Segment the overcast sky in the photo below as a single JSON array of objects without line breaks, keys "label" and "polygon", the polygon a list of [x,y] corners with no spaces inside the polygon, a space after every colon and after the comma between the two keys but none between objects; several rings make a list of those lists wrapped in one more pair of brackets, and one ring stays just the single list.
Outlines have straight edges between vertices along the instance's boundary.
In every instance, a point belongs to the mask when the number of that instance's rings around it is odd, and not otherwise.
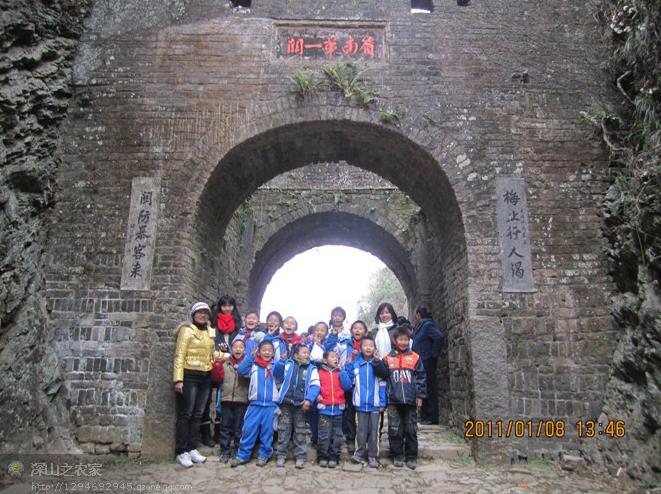
[{"label": "overcast sky", "polygon": [[347,312],[346,327],[356,319],[358,301],[367,291],[371,275],[386,266],[378,258],[366,252],[353,248],[341,246],[323,246],[314,248],[296,256],[282,266],[275,274],[265,292],[261,307],[261,317],[264,322],[269,311],[277,310],[285,317],[294,316],[299,324],[299,331],[305,330],[319,320],[329,322],[331,309],[336,306],[342,306]]}]

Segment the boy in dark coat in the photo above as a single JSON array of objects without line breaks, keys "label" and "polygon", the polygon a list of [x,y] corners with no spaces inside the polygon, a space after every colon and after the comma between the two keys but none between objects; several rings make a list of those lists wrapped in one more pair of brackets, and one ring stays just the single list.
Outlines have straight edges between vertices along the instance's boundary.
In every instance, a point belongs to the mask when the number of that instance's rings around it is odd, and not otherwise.
[{"label": "boy in dark coat", "polygon": [[389,370],[388,385],[388,431],[390,451],[393,456],[393,465],[401,468],[406,460],[406,466],[413,470],[417,465],[418,444],[417,435],[417,411],[422,407],[423,401],[427,397],[425,371],[420,356],[416,353],[409,349],[410,336],[407,328],[400,326],[395,334],[395,348],[389,355],[384,358]]}]

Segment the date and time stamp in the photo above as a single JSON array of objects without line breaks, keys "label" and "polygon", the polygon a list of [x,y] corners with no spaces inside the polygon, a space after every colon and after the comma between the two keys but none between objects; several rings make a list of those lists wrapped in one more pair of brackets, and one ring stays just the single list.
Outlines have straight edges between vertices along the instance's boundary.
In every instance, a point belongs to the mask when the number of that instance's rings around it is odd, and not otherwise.
[{"label": "date and time stamp", "polygon": [[604,422],[589,419],[579,420],[570,424],[564,419],[545,419],[529,420],[521,419],[489,420],[469,419],[464,422],[464,435],[465,439],[536,438],[561,439],[573,434],[580,439],[587,439],[596,437],[623,438],[626,433],[626,426],[624,420],[611,420]]}]

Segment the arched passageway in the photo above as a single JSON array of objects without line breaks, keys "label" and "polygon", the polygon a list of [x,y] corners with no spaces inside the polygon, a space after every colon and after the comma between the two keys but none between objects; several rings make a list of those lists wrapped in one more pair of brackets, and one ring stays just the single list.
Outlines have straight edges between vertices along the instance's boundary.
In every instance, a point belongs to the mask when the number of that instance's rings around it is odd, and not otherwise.
[{"label": "arched passageway", "polygon": [[[330,117],[323,120],[307,120],[271,127],[274,123],[259,122],[267,127],[263,130],[250,128],[250,134],[225,151],[226,142],[218,143],[218,149],[205,148],[204,155],[191,158],[191,167],[184,167],[170,183],[170,197],[177,202],[187,189],[187,200],[192,200],[203,182],[204,188],[191,209],[192,223],[185,216],[173,223],[172,242],[185,231],[188,263],[186,267],[187,291],[192,298],[200,297],[212,300],[219,295],[208,289],[216,280],[229,277],[225,267],[215,261],[225,245],[226,229],[234,213],[258,187],[279,174],[313,163],[342,161],[384,177],[415,201],[426,219],[425,252],[425,268],[415,277],[410,261],[395,246],[386,233],[357,218],[338,215],[327,217],[339,228],[366,232],[356,236],[364,249],[374,251],[393,269],[409,292],[411,305],[423,301],[429,304],[447,333],[448,346],[441,366],[444,372],[441,387],[444,393],[441,415],[445,422],[458,426],[473,412],[472,371],[466,335],[468,306],[466,242],[462,217],[453,187],[438,161],[422,147],[398,132],[373,123]],[[274,259],[257,258],[253,270],[249,299],[253,304],[258,301],[261,279],[267,278],[283,263],[274,261],[328,241],[333,232],[312,216],[290,227],[309,232],[287,248],[279,247],[293,239],[284,233],[274,235],[268,248]],[[429,287],[426,292],[418,290],[420,285]]]},{"label": "arched passageway", "polygon": [[249,277],[248,306],[258,307],[268,284],[275,273],[283,264],[298,254],[311,248],[323,245],[342,245],[357,248],[371,253],[383,261],[393,272],[400,282],[409,301],[417,299],[417,287],[415,271],[410,258],[410,253],[389,233],[374,223],[358,216],[345,213],[319,213],[306,216],[287,225],[275,233],[257,254]]}]

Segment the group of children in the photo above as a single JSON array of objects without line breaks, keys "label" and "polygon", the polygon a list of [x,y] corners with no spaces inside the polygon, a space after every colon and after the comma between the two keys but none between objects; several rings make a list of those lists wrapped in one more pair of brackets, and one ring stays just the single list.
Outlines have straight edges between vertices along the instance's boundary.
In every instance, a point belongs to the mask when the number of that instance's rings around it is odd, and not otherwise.
[{"label": "group of children", "polygon": [[395,325],[392,332],[392,351],[387,355],[379,355],[374,337],[369,334],[365,322],[355,321],[349,330],[343,328],[346,312],[338,306],[331,312],[331,326],[321,321],[315,325],[309,343],[297,333],[297,321],[292,317],[282,318],[278,312],[272,312],[267,316],[265,329],[260,326],[258,313],[251,311],[245,315],[245,326],[236,334],[227,348],[230,353],[221,353],[216,356],[211,374],[213,380],[220,383],[217,411],[220,415],[220,461],[233,467],[250,462],[255,446],[259,440],[257,466],[264,466],[275,454],[276,467],[283,467],[291,444],[296,468],[304,468],[306,461],[308,423],[312,432],[312,442],[317,446],[317,462],[320,467],[336,468],[344,440],[352,462],[362,463],[374,468],[378,467],[378,441],[384,413],[387,409],[390,450],[394,466],[415,469],[417,460],[417,413],[426,397],[425,374],[420,357],[410,349],[410,324]]}]

